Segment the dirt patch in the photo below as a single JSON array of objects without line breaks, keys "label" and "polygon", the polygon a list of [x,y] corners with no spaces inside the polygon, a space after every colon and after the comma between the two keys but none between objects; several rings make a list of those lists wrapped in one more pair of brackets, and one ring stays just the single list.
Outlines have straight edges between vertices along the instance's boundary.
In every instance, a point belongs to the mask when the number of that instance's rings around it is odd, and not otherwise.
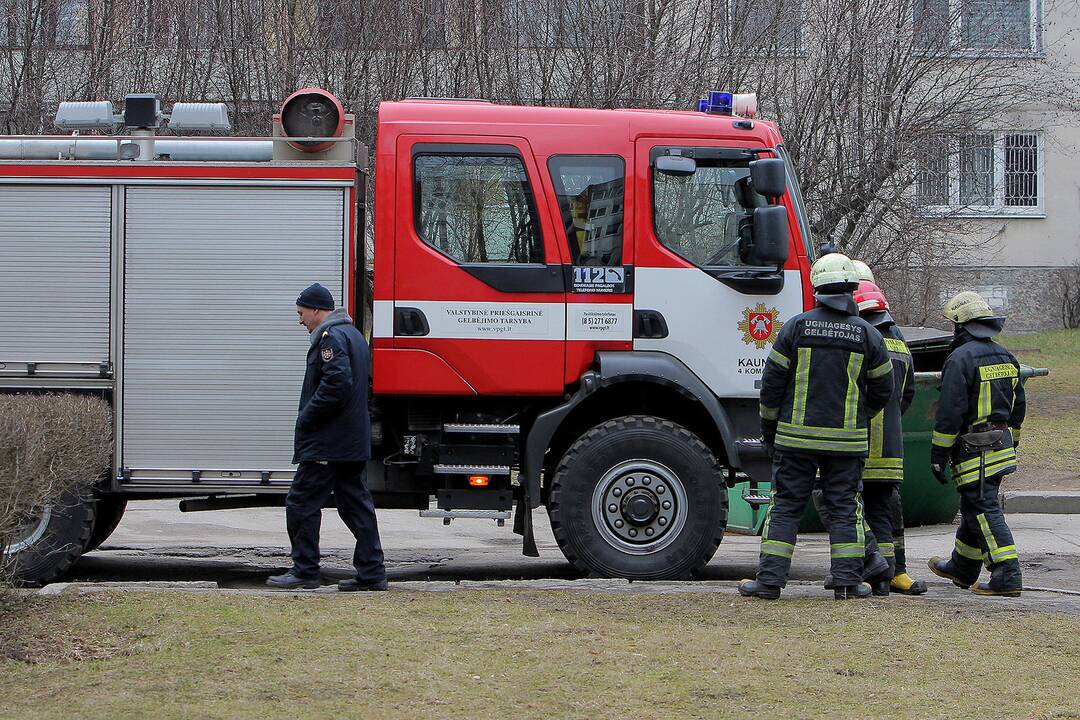
[{"label": "dirt patch", "polygon": [[143,634],[101,624],[78,622],[76,617],[105,601],[91,597],[48,599],[24,597],[5,602],[0,608],[0,666],[7,662],[35,665],[42,664],[63,664],[96,660],[103,660],[130,655],[133,651],[134,643]]},{"label": "dirt patch", "polygon": [[1080,470],[1063,470],[1033,466],[1025,466],[1021,465],[1016,472],[1006,477],[1002,484],[1002,489],[1006,491],[1013,490],[1022,491],[1051,490],[1080,491]]}]

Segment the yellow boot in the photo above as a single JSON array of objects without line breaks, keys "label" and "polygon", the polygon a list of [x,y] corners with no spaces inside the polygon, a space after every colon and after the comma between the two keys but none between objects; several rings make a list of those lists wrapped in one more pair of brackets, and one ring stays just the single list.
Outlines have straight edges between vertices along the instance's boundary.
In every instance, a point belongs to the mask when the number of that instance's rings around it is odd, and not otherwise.
[{"label": "yellow boot", "polygon": [[921,580],[915,580],[905,572],[893,577],[890,583],[891,591],[909,595],[920,595],[926,593],[928,588],[925,582]]}]

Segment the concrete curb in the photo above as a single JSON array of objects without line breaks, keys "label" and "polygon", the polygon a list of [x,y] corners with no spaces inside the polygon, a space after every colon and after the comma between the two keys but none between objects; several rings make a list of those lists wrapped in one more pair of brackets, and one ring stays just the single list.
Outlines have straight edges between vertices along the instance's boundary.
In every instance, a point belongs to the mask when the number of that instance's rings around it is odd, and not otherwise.
[{"label": "concrete curb", "polygon": [[1054,490],[1044,491],[1007,491],[1002,494],[1003,510],[1009,513],[1080,514],[1080,491]]}]

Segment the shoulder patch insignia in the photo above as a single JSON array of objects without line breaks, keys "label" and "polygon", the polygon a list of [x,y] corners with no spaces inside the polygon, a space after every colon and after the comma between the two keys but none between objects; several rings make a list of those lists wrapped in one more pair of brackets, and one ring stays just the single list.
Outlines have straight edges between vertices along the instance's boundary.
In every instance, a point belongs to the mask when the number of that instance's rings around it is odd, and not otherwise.
[{"label": "shoulder patch insignia", "polygon": [[333,349],[328,347],[321,350],[321,356],[324,361],[330,361],[333,357]]}]

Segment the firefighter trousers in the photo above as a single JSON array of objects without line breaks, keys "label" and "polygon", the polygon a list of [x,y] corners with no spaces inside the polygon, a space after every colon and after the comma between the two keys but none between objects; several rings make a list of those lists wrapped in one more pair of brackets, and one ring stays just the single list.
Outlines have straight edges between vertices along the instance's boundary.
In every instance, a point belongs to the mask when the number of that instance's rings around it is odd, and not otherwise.
[{"label": "firefighter trousers", "polygon": [[[895,510],[893,498],[883,499],[877,488],[871,488],[868,496],[866,491],[872,484],[864,481],[860,493],[859,499],[862,504],[864,539],[864,578],[867,571],[880,563],[879,555],[889,563],[889,570],[895,574],[897,565],[894,554],[897,545],[894,534]],[[825,503],[819,477],[813,492],[813,502],[824,527],[828,531],[831,527],[831,515]],[[887,502],[891,520],[887,528],[883,519],[881,503]],[[902,524],[900,525],[900,545],[902,554]],[[895,502],[899,502],[899,493],[895,490]],[[876,483],[876,485],[899,485],[892,483]]]},{"label": "firefighter trousers", "polygon": [[859,490],[865,458],[836,455],[776,452],[773,463],[773,492],[762,536],[757,581],[763,584],[784,587],[787,581],[799,527],[806,505],[810,501],[815,484],[815,477],[819,470],[824,504],[830,517],[831,573],[837,586],[852,586],[861,583],[865,548],[865,534]]},{"label": "firefighter trousers", "polygon": [[319,577],[320,550],[319,545],[322,512],[332,494],[339,515],[356,540],[353,561],[359,583],[374,583],[385,579],[384,559],[372,497],[366,486],[366,462],[331,462],[324,464],[313,462],[300,462],[286,499],[286,521],[292,549],[293,571],[297,576],[307,579]]},{"label": "firefighter trousers", "polygon": [[906,554],[904,539],[904,523],[902,499],[900,492],[900,483],[892,483],[892,496],[890,501],[892,512],[892,521],[894,560],[894,576],[907,573]]},{"label": "firefighter trousers", "polygon": [[978,481],[959,486],[961,522],[956,532],[954,549],[949,563],[957,578],[970,584],[977,582],[983,564],[991,571],[991,586],[997,589],[1018,589],[1023,584],[1017,549],[999,502],[999,487],[1004,475],[999,474],[985,479],[983,491],[980,496]]}]

